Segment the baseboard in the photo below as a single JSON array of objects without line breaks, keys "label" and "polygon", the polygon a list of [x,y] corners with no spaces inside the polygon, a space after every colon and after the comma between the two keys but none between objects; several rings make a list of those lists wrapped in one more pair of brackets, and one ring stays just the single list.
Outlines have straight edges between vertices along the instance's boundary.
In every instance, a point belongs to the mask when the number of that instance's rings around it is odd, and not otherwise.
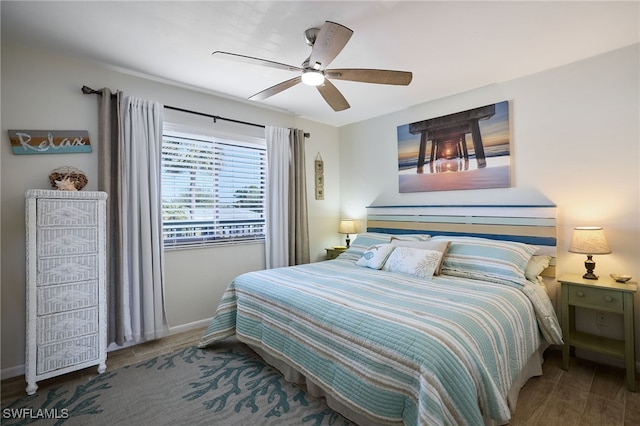
[{"label": "baseboard", "polygon": [[25,372],[25,366],[26,365],[22,364],[17,366],[7,368],[0,370],[0,380],[3,380],[19,376],[24,376]]},{"label": "baseboard", "polygon": [[[625,364],[624,360],[612,357],[598,353],[583,349],[575,348],[575,355],[576,357],[591,361],[596,363],[624,369],[625,368]],[[636,362],[636,371],[640,371],[638,368],[639,362]]]},{"label": "baseboard", "polygon": [[[211,322],[212,318],[208,318],[168,328],[168,336],[169,336],[205,327]],[[25,372],[25,364],[14,366],[0,370],[0,380],[3,380],[19,376],[24,376]],[[136,342],[128,342],[121,346],[120,346],[113,343],[108,346],[107,352],[117,350],[136,345]]]},{"label": "baseboard", "polygon": [[[196,329],[205,327],[211,322],[212,318],[204,319],[181,325],[173,327],[169,326],[167,336],[169,336],[189,331]],[[109,352],[137,345],[138,343],[131,341],[125,343],[122,345],[118,345],[112,342],[107,348],[107,352]]]},{"label": "baseboard", "polygon": [[169,335],[172,335],[200,328],[203,328],[209,325],[213,318],[208,318],[185,324],[173,327],[169,327]]}]

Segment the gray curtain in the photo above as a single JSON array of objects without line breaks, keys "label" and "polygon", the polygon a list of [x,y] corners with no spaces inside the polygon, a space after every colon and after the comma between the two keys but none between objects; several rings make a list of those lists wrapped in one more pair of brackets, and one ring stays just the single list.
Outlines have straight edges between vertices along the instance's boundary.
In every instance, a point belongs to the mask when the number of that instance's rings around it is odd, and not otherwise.
[{"label": "gray curtain", "polygon": [[291,153],[290,157],[289,178],[289,265],[296,265],[310,262],[307,201],[306,183],[305,150],[305,144],[304,131],[297,129],[290,129],[289,140],[290,149]]},{"label": "gray curtain", "polygon": [[164,306],[162,229],[160,194],[160,172],[163,108],[160,104],[124,96],[119,92],[114,95],[107,89],[102,89],[99,117],[99,176],[98,189],[108,192],[108,258],[109,340],[121,345],[128,341],[141,342],[162,337],[166,328],[166,318]]},{"label": "gray curtain", "polygon": [[309,263],[310,259],[309,250],[307,202],[306,193],[306,180],[304,140],[304,134],[303,130],[279,128],[267,126],[265,130],[267,149],[266,238],[265,252],[267,269]]},{"label": "gray curtain", "polygon": [[124,343],[124,329],[122,321],[116,320],[122,317],[121,304],[117,302],[122,300],[122,289],[120,285],[119,273],[121,269],[119,249],[122,245],[122,211],[120,198],[118,195],[121,191],[122,183],[117,161],[121,154],[119,135],[120,120],[118,107],[122,93],[120,92],[112,93],[107,87],[101,90],[99,111],[98,176],[98,190],[107,192],[107,284],[108,308],[108,341],[117,343],[121,345]]}]

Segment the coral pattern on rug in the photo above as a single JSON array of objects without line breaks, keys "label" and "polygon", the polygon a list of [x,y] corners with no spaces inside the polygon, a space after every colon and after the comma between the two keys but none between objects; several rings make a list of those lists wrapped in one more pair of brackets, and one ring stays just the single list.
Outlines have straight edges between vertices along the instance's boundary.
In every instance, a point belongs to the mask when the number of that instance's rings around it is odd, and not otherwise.
[{"label": "coral pattern on rug", "polygon": [[194,424],[234,425],[241,424],[264,425],[354,425],[326,406],[325,401],[307,394],[302,387],[285,381],[280,374],[245,346],[234,341],[211,348],[202,349],[192,346],[173,353],[156,357],[138,364],[103,373],[88,379],[76,379],[47,389],[46,381],[39,384],[42,388],[34,395],[2,403],[2,425],[59,425]]}]

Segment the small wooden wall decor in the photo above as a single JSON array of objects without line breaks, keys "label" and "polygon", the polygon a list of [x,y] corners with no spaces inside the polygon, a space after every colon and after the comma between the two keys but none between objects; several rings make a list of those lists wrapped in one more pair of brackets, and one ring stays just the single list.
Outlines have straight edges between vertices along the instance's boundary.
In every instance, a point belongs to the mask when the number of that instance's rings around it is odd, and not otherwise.
[{"label": "small wooden wall decor", "polygon": [[13,153],[17,155],[30,154],[78,153],[88,153],[92,151],[88,131],[74,130],[8,130]]},{"label": "small wooden wall decor", "polygon": [[319,152],[316,156],[315,163],[315,200],[324,200],[324,164],[321,156]]}]

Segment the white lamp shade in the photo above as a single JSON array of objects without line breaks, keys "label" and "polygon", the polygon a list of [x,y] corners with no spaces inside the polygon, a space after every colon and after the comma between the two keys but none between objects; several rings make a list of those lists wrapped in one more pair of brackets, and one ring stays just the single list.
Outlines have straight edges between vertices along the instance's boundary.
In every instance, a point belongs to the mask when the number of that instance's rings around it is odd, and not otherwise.
[{"label": "white lamp shade", "polygon": [[341,220],[339,227],[339,233],[344,234],[355,234],[356,232],[355,222],[352,220]]},{"label": "white lamp shade", "polygon": [[575,227],[573,233],[571,243],[568,252],[592,255],[599,254],[610,254],[611,252],[606,241],[602,227]]}]

